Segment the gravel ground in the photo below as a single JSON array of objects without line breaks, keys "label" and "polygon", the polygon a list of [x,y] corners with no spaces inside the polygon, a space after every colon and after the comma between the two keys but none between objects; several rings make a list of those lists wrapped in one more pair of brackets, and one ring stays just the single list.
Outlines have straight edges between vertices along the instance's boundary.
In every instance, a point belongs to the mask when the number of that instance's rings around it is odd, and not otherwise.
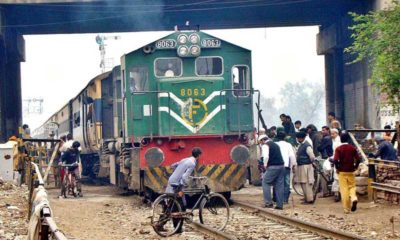
[{"label": "gravel ground", "polygon": [[[291,217],[295,217],[300,219],[343,231],[355,233],[370,239],[400,239],[400,206],[383,203],[375,203],[371,202],[365,197],[359,197],[359,202],[357,211],[350,214],[344,214],[341,203],[335,203],[332,198],[317,198],[315,205],[300,205],[301,197],[293,193],[289,204],[284,206],[283,214]],[[257,206],[263,206],[262,195],[262,187],[248,187],[232,194],[234,199],[251,203]],[[394,216],[394,225],[395,235],[393,235],[392,225],[390,220]]]},{"label": "gravel ground", "polygon": [[[136,196],[123,196],[119,190],[110,186],[83,186],[84,198],[58,199],[59,190],[49,190],[50,201],[56,223],[66,234],[69,239],[163,239],[157,236],[149,224],[151,212],[149,206],[142,204],[140,198]],[[361,197],[358,210],[351,214],[344,214],[340,203],[334,203],[332,198],[317,199],[315,205],[300,205],[300,196],[294,195],[289,205],[285,205],[283,214],[330,227],[352,232],[371,239],[400,239],[400,206],[383,203],[373,203]],[[6,183],[0,182],[0,240],[25,239],[26,235],[27,221],[26,222],[28,190],[25,186],[19,187]],[[227,228],[227,232],[235,232],[240,239],[282,239],[283,232],[275,231],[271,233],[264,231],[268,226],[267,220],[250,212],[244,213],[242,209],[232,208],[232,222]],[[233,193],[233,198],[253,204],[257,206],[262,206],[262,189],[258,187],[247,187],[238,192]],[[189,225],[185,224],[185,232],[168,239],[187,239],[194,240],[211,238],[193,230]],[[392,226],[394,226],[396,236],[393,236]],[[393,217],[394,225],[389,221]]]},{"label": "gravel ground", "polygon": [[123,196],[116,188],[109,186],[83,186],[84,198],[69,198],[65,199],[57,197],[59,191],[55,190],[49,190],[51,206],[54,213],[56,223],[66,234],[69,239],[95,239],[126,240],[130,239],[134,240],[143,239],[186,239],[195,240],[212,239],[204,235],[195,231],[185,223],[184,233],[168,238],[161,238],[155,233],[150,225],[151,207],[143,204],[139,196]]},{"label": "gravel ground", "polygon": [[28,200],[28,191],[26,186],[18,187],[10,183],[3,182],[0,178],[0,240],[16,240],[25,239],[27,234],[27,216]]}]

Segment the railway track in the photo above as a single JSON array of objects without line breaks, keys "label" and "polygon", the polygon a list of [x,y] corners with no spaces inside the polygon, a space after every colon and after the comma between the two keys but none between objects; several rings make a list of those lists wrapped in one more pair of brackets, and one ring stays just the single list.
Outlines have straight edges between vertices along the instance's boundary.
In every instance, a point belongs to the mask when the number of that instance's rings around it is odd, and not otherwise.
[{"label": "railway track", "polygon": [[237,201],[234,201],[234,204],[231,209],[231,220],[223,233],[198,223],[193,223],[192,225],[195,229],[213,237],[216,239],[243,240],[268,239],[292,239],[311,240],[334,239],[366,239],[362,237],[351,233],[344,232],[337,230],[331,229],[311,223],[281,215],[271,210],[253,206],[249,204]]}]

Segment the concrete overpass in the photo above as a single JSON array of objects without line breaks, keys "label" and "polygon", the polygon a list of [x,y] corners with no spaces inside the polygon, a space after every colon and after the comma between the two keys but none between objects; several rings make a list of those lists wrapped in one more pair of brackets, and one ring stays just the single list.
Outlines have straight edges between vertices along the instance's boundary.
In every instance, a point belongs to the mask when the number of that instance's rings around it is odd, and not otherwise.
[{"label": "concrete overpass", "polygon": [[351,58],[343,53],[343,49],[351,43],[348,28],[352,21],[348,15],[349,11],[364,13],[372,9],[381,8],[385,1],[373,0],[220,0],[103,0],[96,1],[74,0],[0,0],[0,141],[13,134],[21,123],[22,110],[21,95],[20,62],[25,61],[25,52],[23,35],[34,34],[86,33],[151,31],[172,30],[175,25],[189,21],[193,25],[200,25],[201,29],[216,29],[266,27],[299,26],[319,25],[320,29],[318,36],[317,53],[325,56],[326,86],[326,96],[327,111],[335,111],[339,117],[344,120],[346,126],[350,127],[355,123],[360,123],[367,127],[375,127],[378,121],[375,98],[367,84],[369,73],[368,65],[364,62],[352,65],[345,65]]}]

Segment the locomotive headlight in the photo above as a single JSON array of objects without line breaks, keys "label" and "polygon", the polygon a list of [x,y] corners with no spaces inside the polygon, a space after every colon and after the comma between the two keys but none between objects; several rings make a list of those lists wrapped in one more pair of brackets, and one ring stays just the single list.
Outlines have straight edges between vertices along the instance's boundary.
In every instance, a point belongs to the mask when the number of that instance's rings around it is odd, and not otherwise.
[{"label": "locomotive headlight", "polygon": [[199,41],[199,36],[196,34],[191,34],[189,37],[190,42],[193,44],[197,44]]},{"label": "locomotive headlight", "polygon": [[200,47],[196,45],[192,45],[194,46],[191,46],[190,51],[191,54],[195,56],[199,55],[200,53]]},{"label": "locomotive headlight", "polygon": [[185,44],[186,43],[188,39],[186,35],[182,34],[178,36],[178,43],[181,44]]},{"label": "locomotive headlight", "polygon": [[187,56],[189,51],[188,47],[186,46],[180,46],[178,49],[178,55],[181,56]]}]

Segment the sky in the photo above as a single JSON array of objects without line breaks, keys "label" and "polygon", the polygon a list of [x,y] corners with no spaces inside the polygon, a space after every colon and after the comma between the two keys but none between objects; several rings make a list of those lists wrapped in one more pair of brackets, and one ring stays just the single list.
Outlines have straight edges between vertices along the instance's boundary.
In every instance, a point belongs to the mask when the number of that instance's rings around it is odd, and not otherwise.
[{"label": "sky", "polygon": [[[23,122],[29,124],[32,130],[38,127],[82,90],[92,78],[101,73],[100,65],[100,52],[95,40],[96,34],[71,34],[67,35],[32,35],[24,36],[26,45],[26,61],[21,64],[22,78],[22,99],[43,99],[43,114],[23,114]],[[205,32],[248,49],[252,50],[252,59],[253,87],[259,90],[263,96],[279,98],[278,91],[285,83],[290,81],[297,82],[305,80],[324,83],[324,57],[316,55],[316,36],[318,32],[318,26],[309,27],[262,28],[252,29],[210,30]],[[140,32],[136,33],[114,33],[100,34],[106,36],[120,36],[119,40],[106,40],[106,58],[112,58],[114,65],[120,65],[120,56],[147,44],[170,33],[171,32]]]}]

